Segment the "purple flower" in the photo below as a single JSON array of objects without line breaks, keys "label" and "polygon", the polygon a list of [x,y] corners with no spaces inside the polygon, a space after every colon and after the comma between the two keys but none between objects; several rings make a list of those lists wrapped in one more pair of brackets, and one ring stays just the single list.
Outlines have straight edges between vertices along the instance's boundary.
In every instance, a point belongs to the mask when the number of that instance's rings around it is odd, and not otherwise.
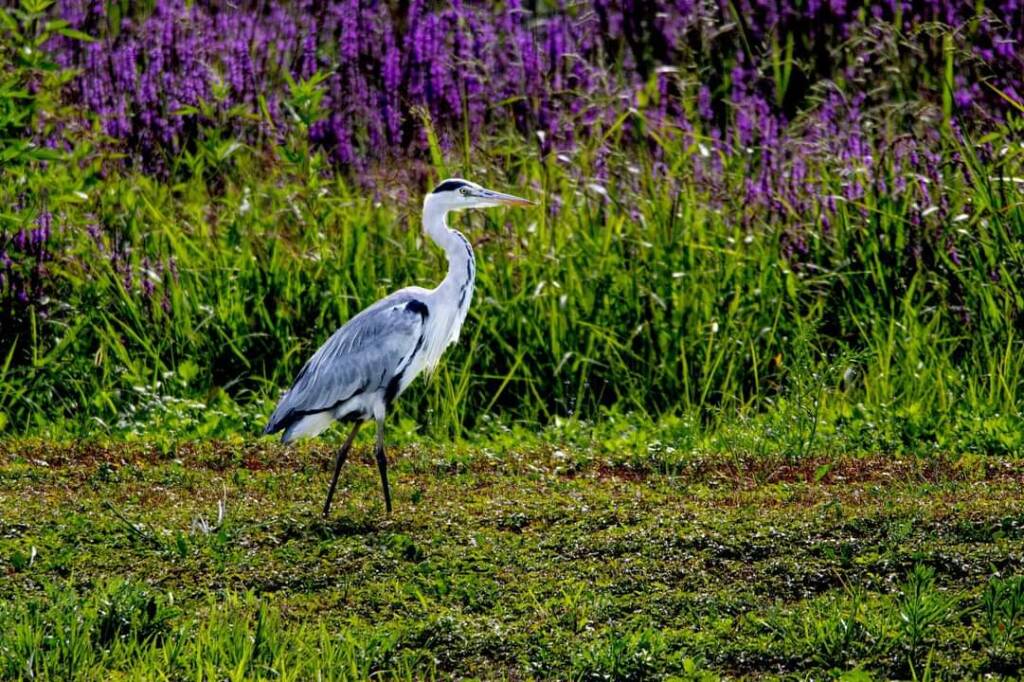
[{"label": "purple flower", "polygon": [[702,84],[699,89],[697,102],[698,112],[701,117],[706,120],[710,120],[713,115],[710,90],[707,86]]},{"label": "purple flower", "polygon": [[961,267],[962,263],[959,254],[954,244],[950,244],[948,250],[948,254],[952,262],[956,265]]},{"label": "purple flower", "polygon": [[[687,66],[695,43],[721,56],[713,66],[698,58],[696,109],[702,132],[725,142],[714,147],[728,156],[746,154],[745,147],[772,147],[774,190],[786,189],[777,178],[787,159],[807,154],[784,149],[791,131],[788,117],[812,112],[824,82],[839,82],[805,121],[804,139],[851,163],[870,165],[875,142],[858,129],[864,111],[889,95],[886,58],[870,47],[890,38],[886,26],[912,37],[917,27],[939,20],[955,28],[956,49],[972,49],[979,59],[959,61],[953,99],[958,110],[971,109],[972,117],[997,119],[1013,109],[996,90],[1014,99],[1024,85],[1021,66],[1024,34],[1020,2],[1006,0],[979,11],[973,3],[938,0],[922,3],[883,0],[863,15],[858,4],[839,0],[810,0],[802,6],[761,0],[740,0],[744,31],[711,33],[735,19],[728,3],[678,0],[650,3],[603,0],[545,4],[541,13],[519,0],[498,4],[456,0],[449,4],[410,0],[401,14],[388,3],[335,0],[261,5],[157,0],[150,11],[134,8],[113,31],[102,0],[58,0],[56,11],[72,26],[98,35],[92,44],[58,36],[47,44],[58,64],[77,70],[68,88],[74,102],[97,118],[103,131],[129,149],[145,170],[160,171],[163,160],[194,144],[206,121],[181,109],[210,100],[221,79],[227,95],[213,104],[233,136],[245,142],[262,142],[270,131],[281,137],[294,125],[284,106],[292,94],[288,82],[326,73],[323,120],[309,126],[310,139],[329,150],[336,164],[360,167],[392,156],[427,157],[425,138],[411,107],[427,109],[444,145],[468,132],[475,137],[512,128],[529,137],[542,130],[549,146],[569,148],[645,100],[645,89],[661,66]],[[792,86],[781,103],[768,62],[751,56],[767,54],[772,39],[795,35],[796,61],[810,59],[855,34],[869,38],[849,59],[806,74],[820,82]],[[684,137],[693,127],[687,117],[675,76],[657,75],[658,103],[643,113],[652,122]],[[922,99],[934,99],[930,78],[919,78],[938,56],[922,38],[922,60],[904,63],[906,80],[920,83]],[[718,156],[695,164],[705,181],[723,160]],[[642,129],[629,119],[621,129],[637,143]],[[648,23],[636,19],[649,7],[658,8]],[[729,122],[713,126],[716,111]],[[267,122],[261,102],[266,102],[273,124]],[[693,82],[685,70],[678,83]]]}]

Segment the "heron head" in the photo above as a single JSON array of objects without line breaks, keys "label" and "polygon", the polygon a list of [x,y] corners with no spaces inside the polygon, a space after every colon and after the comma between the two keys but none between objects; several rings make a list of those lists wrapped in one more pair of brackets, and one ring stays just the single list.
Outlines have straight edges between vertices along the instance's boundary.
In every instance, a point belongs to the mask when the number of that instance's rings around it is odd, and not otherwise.
[{"label": "heron head", "polygon": [[484,188],[477,184],[463,179],[453,178],[442,182],[426,197],[425,202],[441,206],[447,211],[504,206],[534,206],[535,202],[511,195]]}]

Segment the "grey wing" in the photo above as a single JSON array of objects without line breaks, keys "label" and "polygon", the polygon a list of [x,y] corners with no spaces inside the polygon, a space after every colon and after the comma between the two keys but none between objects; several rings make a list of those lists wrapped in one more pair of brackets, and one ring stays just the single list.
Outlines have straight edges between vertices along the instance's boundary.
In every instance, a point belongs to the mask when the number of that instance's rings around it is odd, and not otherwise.
[{"label": "grey wing", "polygon": [[348,401],[365,393],[382,392],[385,402],[389,402],[397,393],[403,372],[422,348],[424,327],[429,311],[425,302],[414,294],[397,292],[361,312],[336,331],[317,351],[299,372],[291,389],[280,401],[264,431],[267,435],[283,430],[307,416],[338,409]]}]

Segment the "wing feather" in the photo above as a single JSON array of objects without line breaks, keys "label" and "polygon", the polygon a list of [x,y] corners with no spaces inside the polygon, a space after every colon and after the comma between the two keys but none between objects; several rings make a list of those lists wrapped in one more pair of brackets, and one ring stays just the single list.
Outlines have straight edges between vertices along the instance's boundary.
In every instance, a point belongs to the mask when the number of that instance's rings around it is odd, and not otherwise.
[{"label": "wing feather", "polygon": [[381,300],[358,314],[341,327],[320,347],[299,372],[290,390],[283,397],[269,420],[265,433],[277,433],[305,416],[336,409],[353,398],[367,392],[382,391],[391,400],[403,369],[422,345],[424,328],[429,311],[421,296],[404,289]]}]

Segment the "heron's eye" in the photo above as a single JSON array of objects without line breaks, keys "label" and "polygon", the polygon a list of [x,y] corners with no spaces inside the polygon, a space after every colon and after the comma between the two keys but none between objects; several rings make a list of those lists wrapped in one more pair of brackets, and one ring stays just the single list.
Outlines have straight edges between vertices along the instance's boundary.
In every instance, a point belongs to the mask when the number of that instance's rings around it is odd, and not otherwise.
[{"label": "heron's eye", "polygon": [[469,189],[464,187],[459,190],[460,194],[464,197],[468,197],[469,195]]}]

